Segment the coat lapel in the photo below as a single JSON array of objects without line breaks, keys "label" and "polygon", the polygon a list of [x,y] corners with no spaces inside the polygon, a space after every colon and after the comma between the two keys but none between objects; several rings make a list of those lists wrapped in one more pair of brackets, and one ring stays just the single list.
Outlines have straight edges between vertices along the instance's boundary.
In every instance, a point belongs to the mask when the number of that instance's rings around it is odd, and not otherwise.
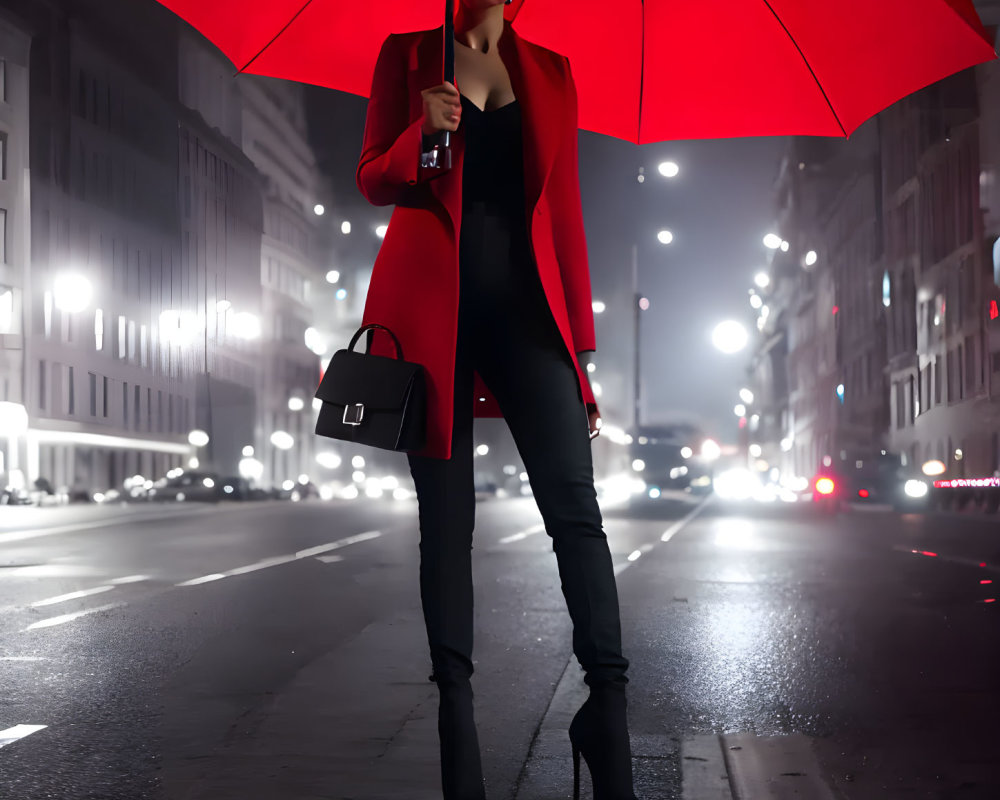
[{"label": "coat lapel", "polygon": [[[513,91],[521,106],[525,168],[525,197],[528,221],[532,219],[534,210],[555,161],[559,145],[565,100],[554,63],[538,48],[525,40],[514,30],[509,21],[505,20],[504,31],[499,40],[500,54],[511,80]],[[422,113],[422,98],[419,91],[442,83],[443,45],[443,26],[425,32],[410,52],[409,66],[410,104],[410,120],[416,120]],[[454,230],[458,232],[461,209],[461,166],[464,155],[464,129],[460,126],[459,132],[452,135],[453,167],[451,173],[429,181],[432,191],[448,211]]]}]

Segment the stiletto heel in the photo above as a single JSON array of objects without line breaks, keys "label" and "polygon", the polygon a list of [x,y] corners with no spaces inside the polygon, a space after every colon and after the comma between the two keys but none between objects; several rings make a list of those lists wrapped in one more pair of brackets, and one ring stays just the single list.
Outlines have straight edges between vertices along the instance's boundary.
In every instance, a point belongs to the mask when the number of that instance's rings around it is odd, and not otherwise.
[{"label": "stiletto heel", "polygon": [[579,784],[580,758],[579,749],[571,739],[574,770],[574,779],[573,800],[579,800],[579,793],[580,789]]},{"label": "stiletto heel", "polygon": [[579,784],[579,756],[581,753],[591,774],[593,789],[593,800],[637,800],[634,793],[630,741],[627,727],[625,685],[620,683],[602,683],[591,686],[591,693],[572,720],[569,729],[574,759],[574,800],[578,800]]}]

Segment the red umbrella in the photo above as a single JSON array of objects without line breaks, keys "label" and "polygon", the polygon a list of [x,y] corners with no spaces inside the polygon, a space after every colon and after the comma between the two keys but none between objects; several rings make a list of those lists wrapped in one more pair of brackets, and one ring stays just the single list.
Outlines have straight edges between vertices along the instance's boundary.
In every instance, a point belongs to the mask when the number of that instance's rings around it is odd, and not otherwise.
[{"label": "red umbrella", "polygon": [[[569,56],[579,94],[579,127],[641,144],[666,140],[791,134],[847,136],[867,119],[905,95],[967,67],[997,57],[970,0],[626,0],[611,3],[590,0],[514,0],[504,11],[522,37]],[[159,0],[213,41],[240,71],[305,82],[367,97],[379,48],[388,33],[440,27],[445,0],[259,0]]]}]

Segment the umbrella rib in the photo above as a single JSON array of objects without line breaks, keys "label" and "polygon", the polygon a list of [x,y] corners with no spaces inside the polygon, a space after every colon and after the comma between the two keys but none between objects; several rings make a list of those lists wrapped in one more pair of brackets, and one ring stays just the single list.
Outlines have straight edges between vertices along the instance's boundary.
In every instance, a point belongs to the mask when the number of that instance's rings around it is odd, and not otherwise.
[{"label": "umbrella rib", "polygon": [[785,32],[791,42],[795,47],[821,93],[835,120],[846,138],[848,134],[830,100],[817,76],[801,48],[771,4],[768,0],[763,0],[764,3]]},{"label": "umbrella rib", "polygon": [[267,48],[271,46],[274,42],[301,14],[307,7],[311,4],[312,0],[306,0],[305,4],[301,7],[285,25],[265,44],[260,49],[243,67],[239,69],[237,74],[244,72]]}]

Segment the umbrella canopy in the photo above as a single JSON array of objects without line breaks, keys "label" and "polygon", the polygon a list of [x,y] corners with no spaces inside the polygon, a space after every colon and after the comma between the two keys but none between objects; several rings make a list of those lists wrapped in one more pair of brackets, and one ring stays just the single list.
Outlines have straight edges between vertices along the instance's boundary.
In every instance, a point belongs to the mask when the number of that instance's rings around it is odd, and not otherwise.
[{"label": "umbrella canopy", "polygon": [[[846,136],[873,115],[912,92],[970,66],[997,56],[970,0],[615,0],[515,0],[503,11],[522,37],[569,56],[579,97],[579,127],[640,144],[667,140],[776,135]],[[215,43],[241,72],[307,82],[367,97],[379,48],[387,34],[441,27],[445,0],[371,0],[353,3],[330,0],[159,0]]]}]

